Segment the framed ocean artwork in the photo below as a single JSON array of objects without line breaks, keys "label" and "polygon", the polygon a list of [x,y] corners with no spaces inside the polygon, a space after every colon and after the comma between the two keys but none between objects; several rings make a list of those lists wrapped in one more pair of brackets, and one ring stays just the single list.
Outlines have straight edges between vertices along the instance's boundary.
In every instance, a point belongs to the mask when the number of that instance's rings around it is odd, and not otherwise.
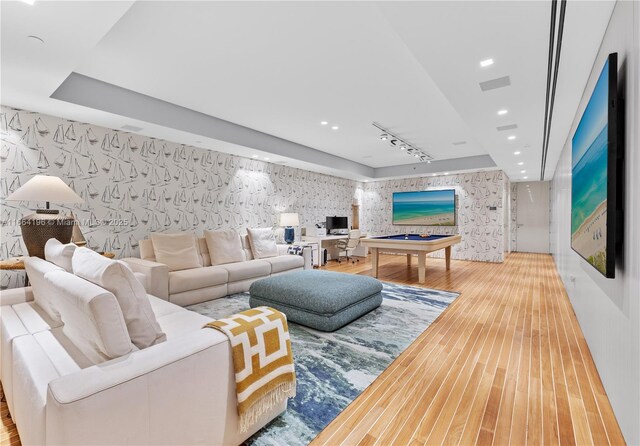
[{"label": "framed ocean artwork", "polygon": [[393,225],[432,226],[455,226],[456,222],[455,201],[455,189],[448,189],[446,190],[437,190],[402,192],[397,192],[393,194]]}]

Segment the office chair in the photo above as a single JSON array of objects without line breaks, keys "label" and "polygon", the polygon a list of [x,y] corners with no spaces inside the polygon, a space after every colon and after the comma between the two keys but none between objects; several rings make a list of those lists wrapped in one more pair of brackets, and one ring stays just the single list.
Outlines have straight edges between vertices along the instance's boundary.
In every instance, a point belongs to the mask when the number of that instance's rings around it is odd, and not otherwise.
[{"label": "office chair", "polygon": [[361,234],[359,230],[350,230],[348,239],[342,239],[337,241],[338,255],[338,263],[341,263],[341,258],[340,253],[344,252],[346,257],[347,261],[351,260],[352,263],[359,262],[359,258],[354,260],[349,256],[349,252],[353,252],[360,242],[360,238]]}]

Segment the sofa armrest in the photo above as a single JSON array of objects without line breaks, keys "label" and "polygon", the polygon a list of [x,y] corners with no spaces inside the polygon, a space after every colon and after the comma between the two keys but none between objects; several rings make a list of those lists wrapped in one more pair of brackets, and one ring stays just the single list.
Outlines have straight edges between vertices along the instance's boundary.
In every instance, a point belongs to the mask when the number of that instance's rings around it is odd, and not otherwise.
[{"label": "sofa armrest", "polygon": [[[302,256],[304,260],[304,269],[313,269],[312,260],[312,250],[310,246],[305,246],[302,252]],[[277,244],[278,255],[288,255],[288,249],[292,246],[296,245],[284,244]]]},{"label": "sofa armrest", "polygon": [[147,293],[167,301],[169,297],[169,270],[167,265],[137,258],[124,258],[123,260],[131,269],[135,273],[140,273],[144,275],[146,279],[144,283]]},{"label": "sofa armrest", "polygon": [[26,302],[34,301],[32,289],[29,285],[29,287],[25,287],[9,289],[4,290],[0,291],[0,306],[9,305],[13,305]]},{"label": "sofa armrest", "polygon": [[193,331],[131,354],[60,377],[49,382],[46,409],[47,444],[224,444],[225,431],[227,427],[229,398],[232,397],[232,410],[236,411],[235,386],[229,341],[223,334],[211,329]]}]

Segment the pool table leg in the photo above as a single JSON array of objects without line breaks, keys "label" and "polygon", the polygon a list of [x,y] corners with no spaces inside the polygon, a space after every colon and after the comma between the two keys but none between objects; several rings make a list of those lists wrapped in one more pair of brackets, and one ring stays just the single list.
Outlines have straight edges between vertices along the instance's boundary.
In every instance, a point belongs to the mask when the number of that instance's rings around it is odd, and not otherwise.
[{"label": "pool table leg", "polygon": [[425,273],[426,265],[426,253],[424,252],[419,252],[418,255],[418,263],[419,281],[420,283],[424,283],[426,279],[426,271]]},{"label": "pool table leg", "polygon": [[412,254],[408,253],[407,255],[406,253],[407,261],[407,266],[410,267],[412,263]]},{"label": "pool table leg", "polygon": [[450,270],[451,251],[451,246],[447,246],[449,247],[445,247],[445,254],[446,266],[446,270]]},{"label": "pool table leg", "polygon": [[378,248],[370,248],[372,257],[372,276],[376,278],[378,277],[379,256]]}]

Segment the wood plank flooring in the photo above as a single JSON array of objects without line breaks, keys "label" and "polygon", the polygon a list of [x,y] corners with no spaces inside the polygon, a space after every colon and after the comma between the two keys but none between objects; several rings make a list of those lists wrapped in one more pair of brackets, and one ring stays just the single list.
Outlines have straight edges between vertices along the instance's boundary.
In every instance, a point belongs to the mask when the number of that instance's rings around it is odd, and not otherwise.
[{"label": "wood plank flooring", "polygon": [[[382,255],[379,280],[461,292],[460,297],[348,407],[316,437],[311,445],[414,445],[433,444],[532,445],[549,444],[586,445],[625,444],[586,343],[550,255],[514,253],[502,264],[454,261],[450,271],[445,271],[444,260],[427,258],[427,284],[417,284],[417,267],[408,268],[404,256]],[[371,263],[363,260],[356,264],[331,262],[325,269],[358,274],[370,274]]]},{"label": "wood plank flooring", "polygon": [[[550,444],[585,445],[624,444],[623,438],[585,341],[551,257],[544,255],[513,253],[504,264],[452,261],[451,271],[446,272],[443,259],[427,258],[427,283],[422,285],[417,284],[417,265],[407,268],[405,256],[382,255],[380,280],[461,292],[461,296],[368,388],[313,441],[312,445],[402,445],[438,444],[529,445]],[[13,446],[20,444],[16,429],[8,415],[6,403],[1,402],[0,444]],[[325,269],[360,274],[370,274],[371,263],[363,260],[356,264],[331,262]]]}]

